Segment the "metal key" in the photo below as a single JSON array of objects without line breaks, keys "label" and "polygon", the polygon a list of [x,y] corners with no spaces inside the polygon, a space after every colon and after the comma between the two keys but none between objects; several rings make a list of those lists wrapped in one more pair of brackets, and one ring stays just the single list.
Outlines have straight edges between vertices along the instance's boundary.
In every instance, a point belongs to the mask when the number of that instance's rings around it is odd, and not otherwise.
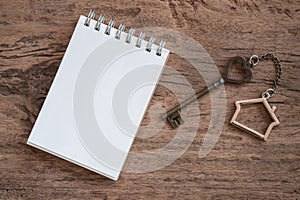
[{"label": "metal key", "polygon": [[[254,65],[248,66],[245,58],[240,56],[238,56],[231,59],[230,60],[225,70],[225,72],[224,77],[200,91],[198,92],[181,103],[177,105],[165,113],[162,117],[168,121],[172,127],[173,128],[177,128],[181,123],[182,125],[183,121],[180,114],[181,109],[185,107],[191,103],[195,101],[212,90],[218,88],[218,87],[226,82],[236,84],[240,84],[245,83],[250,81],[252,77],[252,71],[251,67]],[[231,69],[232,69],[232,65],[236,62],[240,62],[241,64],[241,69],[247,76],[243,77],[239,79],[233,78],[229,78],[229,74]]]}]

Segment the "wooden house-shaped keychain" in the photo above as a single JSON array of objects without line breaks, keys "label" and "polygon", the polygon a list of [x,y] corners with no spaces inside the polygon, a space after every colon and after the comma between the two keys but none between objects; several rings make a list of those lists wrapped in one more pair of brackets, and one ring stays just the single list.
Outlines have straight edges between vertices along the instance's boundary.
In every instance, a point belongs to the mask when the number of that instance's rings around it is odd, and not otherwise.
[{"label": "wooden house-shaped keychain", "polygon": [[[274,106],[271,107],[266,98],[259,98],[257,99],[243,100],[237,101],[235,102],[236,108],[236,110],[230,122],[232,124],[237,127],[242,129],[254,135],[255,136],[261,138],[259,139],[267,140],[268,137],[273,127],[280,124],[280,123],[276,115],[275,114],[276,107]],[[241,110],[241,105],[251,104],[255,104],[258,103],[263,103],[264,106],[266,110],[270,116],[273,122],[270,123],[265,132],[266,133],[261,133],[242,124],[237,121],[237,118]]]}]

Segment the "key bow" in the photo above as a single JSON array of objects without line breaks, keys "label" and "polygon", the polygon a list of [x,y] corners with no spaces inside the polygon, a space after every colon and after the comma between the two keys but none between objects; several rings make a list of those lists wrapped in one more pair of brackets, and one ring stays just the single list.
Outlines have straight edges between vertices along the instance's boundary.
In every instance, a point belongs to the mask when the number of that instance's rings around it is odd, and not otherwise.
[{"label": "key bow", "polygon": [[[227,82],[236,84],[240,84],[248,82],[251,80],[253,72],[251,68],[248,66],[245,58],[241,56],[238,56],[231,58],[228,63],[226,67],[225,72],[223,79]],[[229,77],[230,73],[231,69],[232,70],[234,63],[237,63],[235,62],[240,62],[241,64],[241,68],[242,72],[247,76],[242,76],[241,78]]]}]

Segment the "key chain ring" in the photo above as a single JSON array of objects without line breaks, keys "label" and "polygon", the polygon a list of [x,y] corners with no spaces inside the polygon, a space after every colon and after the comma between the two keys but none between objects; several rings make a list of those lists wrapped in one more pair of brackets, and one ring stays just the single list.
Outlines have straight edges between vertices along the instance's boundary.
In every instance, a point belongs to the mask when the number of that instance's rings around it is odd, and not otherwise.
[{"label": "key chain ring", "polygon": [[268,89],[262,93],[262,98],[268,99],[273,96],[275,96],[273,95],[277,92],[272,88],[270,88]]},{"label": "key chain ring", "polygon": [[252,69],[254,67],[259,63],[259,57],[256,55],[252,55],[249,60],[249,63]]}]

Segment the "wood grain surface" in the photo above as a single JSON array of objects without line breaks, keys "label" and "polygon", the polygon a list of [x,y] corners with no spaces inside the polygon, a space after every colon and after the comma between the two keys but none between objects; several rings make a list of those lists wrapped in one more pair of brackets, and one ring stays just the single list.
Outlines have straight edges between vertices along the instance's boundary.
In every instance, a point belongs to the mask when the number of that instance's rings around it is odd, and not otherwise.
[{"label": "wood grain surface", "polygon": [[[90,1],[24,0],[0,0],[0,7],[0,190],[0,199],[300,199],[300,143],[299,108],[300,44],[300,1],[262,0],[198,0],[194,1],[174,0],[151,1],[145,0],[120,1],[116,0]],[[53,80],[80,14],[86,15],[91,8],[95,8],[99,17],[100,11],[106,14],[108,18],[113,17],[119,22],[126,22],[127,26],[146,27],[161,27],[177,31],[195,40],[204,47],[222,72],[229,58],[237,55],[246,56],[275,52],[283,64],[283,73],[278,93],[269,101],[278,108],[275,113],[282,123],[271,132],[268,141],[264,142],[232,126],[229,122],[235,108],[233,103],[237,100],[257,98],[266,88],[271,87],[276,72],[271,62],[262,62],[255,68],[254,77],[250,83],[240,86],[226,85],[226,120],[220,137],[211,152],[205,158],[198,158],[198,152],[204,140],[211,118],[211,99],[209,94],[197,102],[202,114],[196,116],[190,115],[187,121],[191,128],[197,128],[197,133],[192,143],[184,154],[169,166],[149,173],[136,173],[122,172],[119,180],[116,182],[26,145],[27,139]],[[166,145],[177,133],[166,124],[158,134],[147,139],[137,138],[132,147],[132,152],[154,151]],[[185,76],[195,91],[205,86],[202,76],[193,72],[194,68],[178,55],[172,53],[167,64]],[[157,89],[150,105],[160,104],[168,109],[178,101],[173,93],[160,85]],[[258,127],[269,123],[260,117],[265,116],[259,107],[248,107],[242,118],[249,118],[244,121]],[[147,113],[142,124],[148,124],[149,118]]]}]

